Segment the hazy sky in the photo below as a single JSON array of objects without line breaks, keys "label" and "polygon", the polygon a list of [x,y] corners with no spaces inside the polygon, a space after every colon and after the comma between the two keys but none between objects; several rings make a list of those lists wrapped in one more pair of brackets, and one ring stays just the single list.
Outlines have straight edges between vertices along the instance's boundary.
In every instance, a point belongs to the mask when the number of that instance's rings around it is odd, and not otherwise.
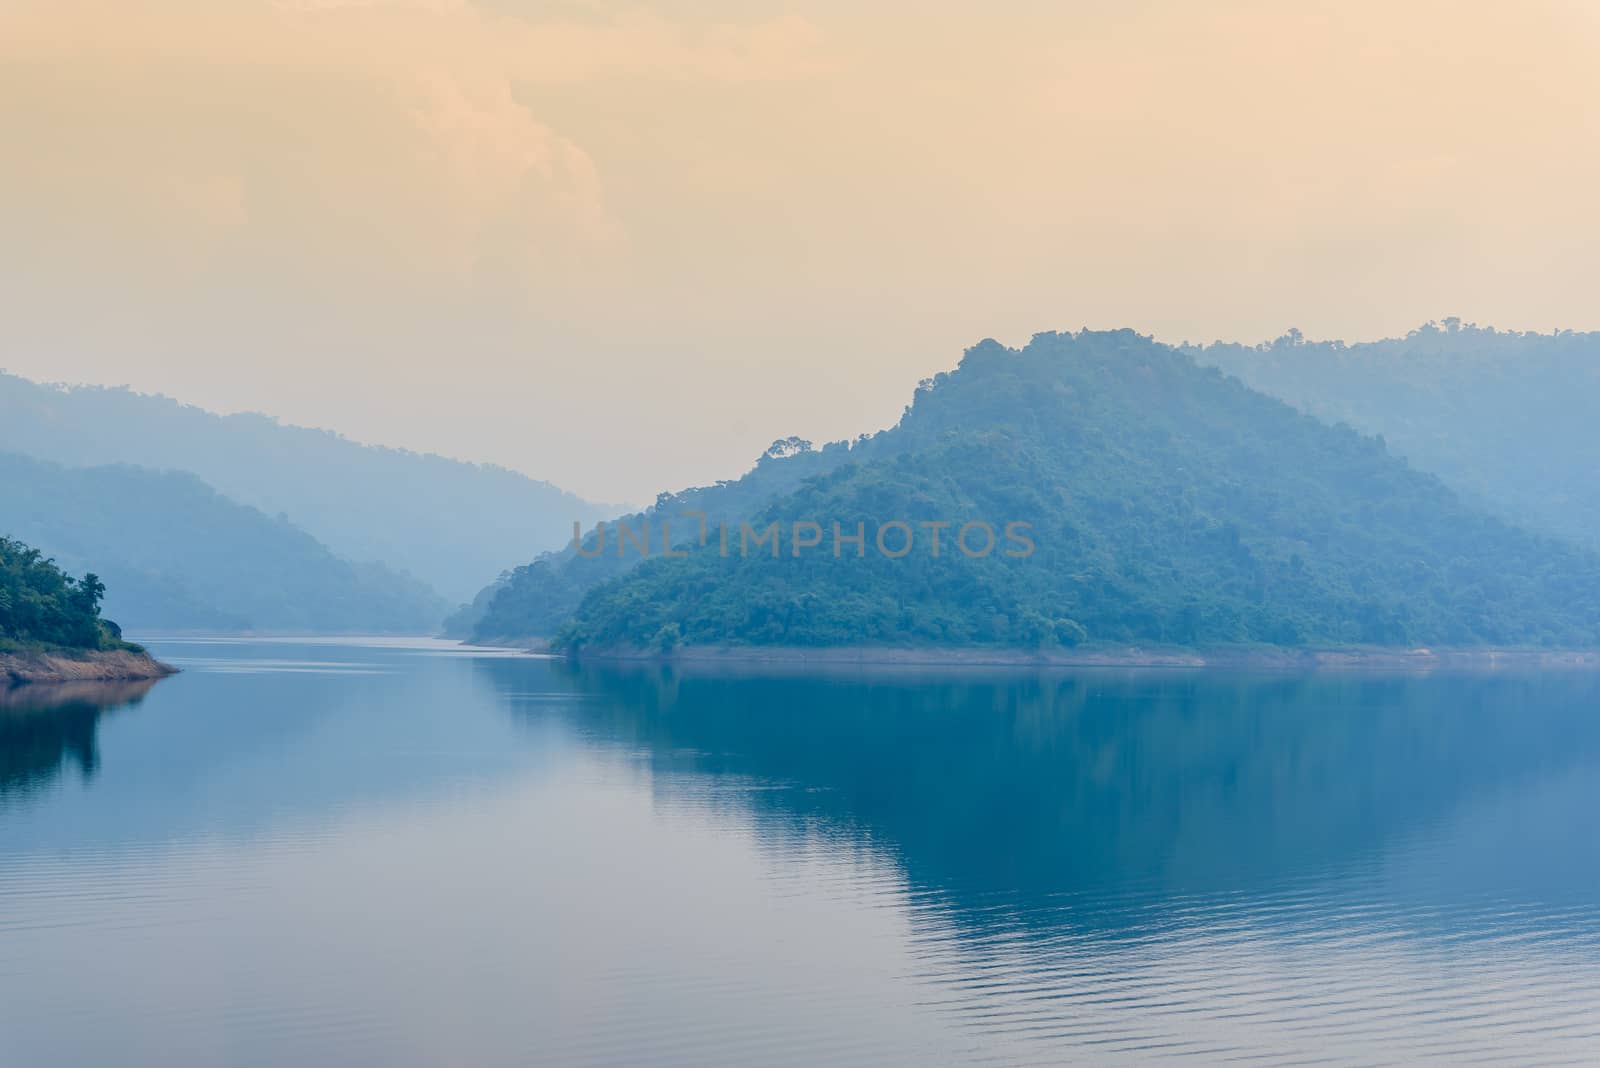
[{"label": "hazy sky", "polygon": [[987,335],[1018,344],[1038,330],[1129,325],[1165,340],[1264,339],[1296,326],[1310,336],[1376,337],[1449,315],[1514,329],[1600,328],[1600,2],[1498,2],[934,2],[667,0],[639,5],[480,0],[0,0],[0,366],[39,379],[131,384],[222,410],[257,409],[366,440],[500,462],[605,500],[736,475],[776,436],[844,437],[892,423],[919,378],[953,365],[964,347]]}]

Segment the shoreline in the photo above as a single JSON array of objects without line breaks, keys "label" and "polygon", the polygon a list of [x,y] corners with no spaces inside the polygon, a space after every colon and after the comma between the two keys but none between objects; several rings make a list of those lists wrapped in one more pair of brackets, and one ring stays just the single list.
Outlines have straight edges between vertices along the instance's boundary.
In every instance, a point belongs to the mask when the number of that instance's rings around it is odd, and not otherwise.
[{"label": "shoreline", "polygon": [[0,651],[0,686],[14,687],[27,685],[78,682],[127,682],[160,679],[177,673],[177,669],[156,660],[148,654],[124,649],[110,650],[63,650],[42,648],[16,651]]},{"label": "shoreline", "polygon": [[1186,669],[1331,670],[1384,670],[1429,671],[1441,669],[1501,670],[1538,668],[1600,669],[1600,650],[1478,649],[1352,647],[1301,649],[1248,646],[1197,647],[1109,646],[1042,651],[975,648],[850,646],[838,647],[758,646],[683,646],[668,652],[629,647],[583,650],[575,654],[550,651],[547,641],[533,640],[484,643],[483,648],[508,648],[580,662],[688,665],[861,666],[1038,668],[1089,667]]}]

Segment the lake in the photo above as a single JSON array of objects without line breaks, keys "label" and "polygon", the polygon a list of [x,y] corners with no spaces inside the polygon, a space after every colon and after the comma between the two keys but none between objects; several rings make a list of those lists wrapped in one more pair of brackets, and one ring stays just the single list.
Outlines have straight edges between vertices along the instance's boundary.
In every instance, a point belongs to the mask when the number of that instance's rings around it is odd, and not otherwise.
[{"label": "lake", "polygon": [[610,669],[422,641],[152,640],[152,650],[185,672],[156,684],[11,699],[0,711],[0,1050],[7,1065],[1114,1064],[1177,1058],[1268,1063],[1596,1062],[1600,1052],[1600,676],[1584,672],[1296,675],[1113,671]]}]

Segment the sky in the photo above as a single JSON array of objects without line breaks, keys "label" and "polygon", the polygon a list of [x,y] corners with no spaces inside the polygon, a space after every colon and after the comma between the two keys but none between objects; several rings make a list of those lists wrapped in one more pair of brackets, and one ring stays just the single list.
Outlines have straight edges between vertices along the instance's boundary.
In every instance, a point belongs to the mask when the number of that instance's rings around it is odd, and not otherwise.
[{"label": "sky", "polygon": [[956,365],[964,348],[988,336],[1019,345],[1036,331],[1129,326],[1165,341],[1266,340],[1296,327],[1312,338],[1376,339],[1446,316],[1509,329],[1600,329],[1600,3],[1322,0],[882,2],[405,0],[0,0],[0,367],[40,380],[130,385],[221,411],[256,410],[367,441],[504,464],[602,501],[631,501],[741,473],[774,438],[842,439],[894,423],[919,379]]}]

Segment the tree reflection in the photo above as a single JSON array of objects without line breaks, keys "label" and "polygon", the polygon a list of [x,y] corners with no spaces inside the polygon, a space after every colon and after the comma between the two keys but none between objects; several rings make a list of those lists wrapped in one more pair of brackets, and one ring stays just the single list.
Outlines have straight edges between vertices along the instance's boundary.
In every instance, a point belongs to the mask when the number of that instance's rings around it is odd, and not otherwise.
[{"label": "tree reflection", "polygon": [[[712,669],[540,666],[501,660],[481,663],[522,716],[567,716],[589,737],[619,743],[650,764],[658,791],[715,778],[758,783],[740,799],[771,834],[826,828],[893,851],[913,883],[974,907],[1078,900],[1078,921],[1117,923],[1116,909],[1198,896],[1210,899],[1354,869],[1405,836],[1600,761],[1600,678],[1591,673],[1279,676],[1147,671],[1003,672],[856,671],[806,675]],[[545,685],[585,697],[579,702],[517,701],[531,670],[547,674]]]},{"label": "tree reflection", "polygon": [[109,711],[140,702],[156,680],[119,682],[76,682],[57,684],[30,684],[0,690],[0,800],[7,803],[32,795],[56,780],[67,766],[74,765],[85,779],[93,778],[99,764],[97,734],[101,717]]}]

